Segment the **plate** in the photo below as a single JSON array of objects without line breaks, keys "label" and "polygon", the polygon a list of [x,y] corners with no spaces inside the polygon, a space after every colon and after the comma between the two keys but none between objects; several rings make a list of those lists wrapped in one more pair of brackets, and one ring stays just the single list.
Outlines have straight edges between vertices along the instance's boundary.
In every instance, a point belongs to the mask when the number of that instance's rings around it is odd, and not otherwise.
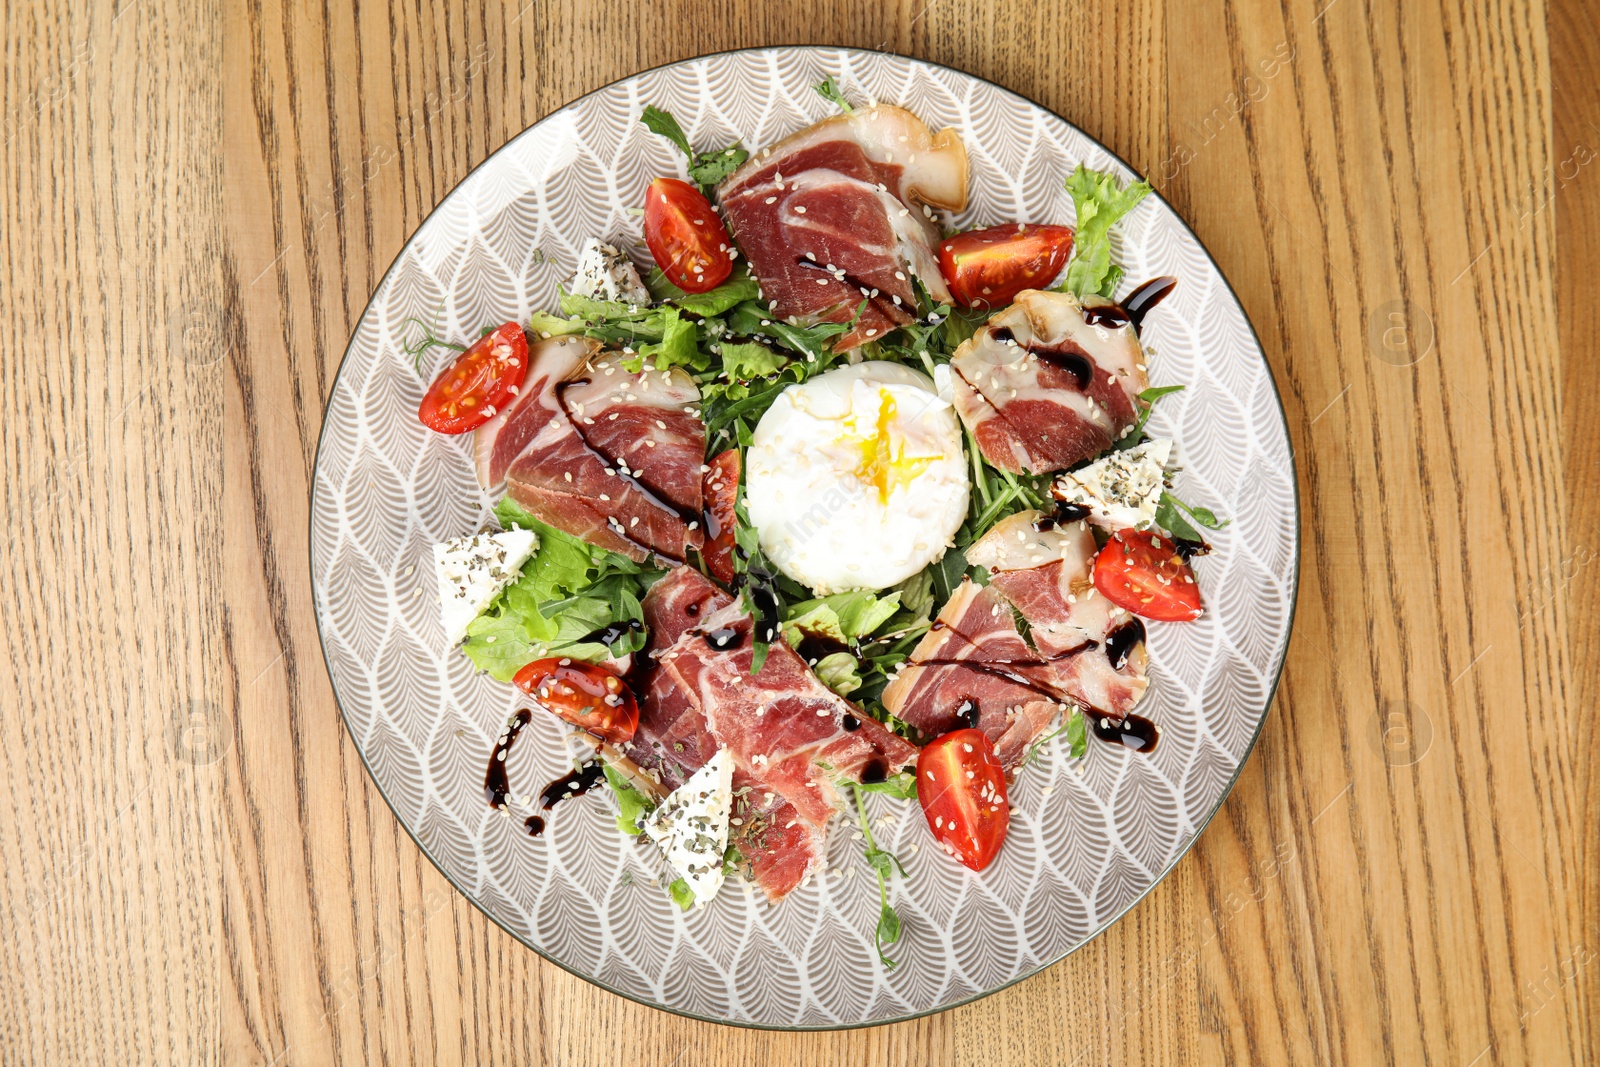
[{"label": "plate", "polygon": [[[1162,742],[1149,756],[1095,743],[1080,775],[1053,745],[1019,773],[1008,840],[995,864],[977,876],[933,848],[914,803],[872,797],[880,844],[902,857],[910,875],[891,884],[904,927],[892,971],[880,965],[872,941],[878,910],[876,882],[848,831],[830,834],[828,869],[774,907],[753,886],[734,880],[708,908],[682,913],[658,886],[659,856],[616,830],[610,797],[597,794],[562,805],[538,839],[484,804],[482,772],[501,725],[520,701],[444,642],[432,579],[431,544],[487,524],[492,502],[477,486],[466,440],[429,433],[414,416],[426,385],[403,348],[430,321],[442,338],[472,338],[484,326],[551,308],[585,238],[640,242],[635,208],[651,178],[681,173],[682,156],[636,121],[646,103],[672,111],[697,147],[767,144],[834,111],[811,87],[831,75],[851,97],[903,104],[934,128],[955,126],[971,154],[971,198],[958,226],[1073,220],[1063,180],[1077,163],[1134,177],[1120,160],[1071,124],[1014,93],[959,71],[894,55],[843,49],[783,47],[714,54],[635,75],[576,100],[514,138],[465,178],[418,228],[378,286],[353,335],[332,391],[318,448],[311,514],[311,566],[322,647],[341,713],[373,779],[403,825],[449,880],[499,925],[548,960],[621,996],[700,1019],[771,1028],[835,1028],[893,1021],[952,1007],[1016,982],[1072,952],[1124,914],[1174,866],[1222,803],[1261,729],[1281,669],[1293,613],[1300,539],[1294,465],[1281,402],[1250,322],[1212,259],[1171,207],[1153,195],[1120,226],[1114,258],[1126,267],[1125,285],[1169,273],[1181,283],[1145,326],[1152,384],[1188,385],[1156,406],[1151,432],[1179,441],[1178,495],[1232,519],[1198,567],[1209,611],[1198,623],[1149,625],[1152,688],[1140,710],[1161,724]],[[533,793],[572,766],[561,723],[536,715],[510,767],[515,793]]]}]

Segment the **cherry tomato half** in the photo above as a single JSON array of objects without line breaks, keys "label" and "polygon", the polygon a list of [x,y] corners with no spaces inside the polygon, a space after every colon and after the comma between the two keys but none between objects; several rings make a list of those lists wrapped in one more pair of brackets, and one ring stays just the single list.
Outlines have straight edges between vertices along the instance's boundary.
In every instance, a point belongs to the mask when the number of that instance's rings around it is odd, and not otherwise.
[{"label": "cherry tomato half", "polygon": [[442,434],[461,434],[472,430],[486,422],[509,401],[526,377],[528,366],[528,343],[522,326],[513,322],[503,324],[481,338],[467,349],[436,378],[423,398],[418,414],[422,424]]},{"label": "cherry tomato half", "polygon": [[622,679],[598,666],[563,658],[548,658],[530,662],[514,676],[513,683],[529,695],[538,705],[568,722],[615,744],[630,741],[637,730],[639,711],[634,695]]},{"label": "cherry tomato half", "polygon": [[1013,224],[966,232],[944,239],[940,244],[940,270],[955,300],[962,306],[1004,307],[1022,290],[1047,286],[1061,273],[1073,245],[1074,231],[1069,226]]},{"label": "cherry tomato half", "polygon": [[978,729],[961,729],[942,735],[922,749],[917,762],[918,796],[932,833],[945,850],[976,872],[991,864],[1004,841],[1008,830],[1009,812],[1004,771],[987,736]]},{"label": "cherry tomato half", "polygon": [[1096,557],[1094,565],[1094,583],[1097,590],[1114,604],[1142,617],[1160,621],[1188,621],[1196,619],[1202,614],[1200,591],[1193,572],[1172,541],[1155,532],[1124,529],[1115,532]]},{"label": "cherry tomato half", "polygon": [[709,463],[710,470],[704,475],[704,497],[706,505],[707,539],[702,554],[711,575],[726,585],[732,583],[735,577],[733,552],[735,545],[736,505],[741,468],[739,449],[731,448],[717,455]]},{"label": "cherry tomato half", "polygon": [[734,243],[709,202],[696,188],[678,179],[658,178],[647,188],[644,212],[644,232],[647,244],[657,264],[673,284],[688,293],[702,293],[713,289],[727,279],[732,271]]}]

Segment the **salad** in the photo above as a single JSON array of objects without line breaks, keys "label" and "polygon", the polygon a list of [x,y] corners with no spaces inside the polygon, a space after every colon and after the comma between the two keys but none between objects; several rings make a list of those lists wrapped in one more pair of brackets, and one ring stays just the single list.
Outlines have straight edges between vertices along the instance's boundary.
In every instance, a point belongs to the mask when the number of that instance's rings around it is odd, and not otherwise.
[{"label": "salad", "polygon": [[[527,696],[498,736],[484,780],[487,803],[539,835],[559,804],[603,785],[615,798],[618,829],[660,853],[663,885],[683,908],[706,906],[730,878],[747,879],[777,903],[823,867],[829,825],[849,819],[878,880],[880,958],[901,934],[887,886],[906,869],[875,843],[862,795],[879,792],[919,806],[944,859],[981,872],[1001,855],[1009,822],[1008,785],[1042,746],[1060,743],[1081,766],[1092,735],[1137,759],[1159,743],[1159,724],[1135,712],[1149,685],[1145,623],[1186,623],[1204,611],[1193,561],[1221,519],[1171,494],[1175,442],[1145,434],[1152,404],[1183,386],[1150,387],[1141,324],[1177,281],[1158,277],[1115,299],[1122,271],[1111,259],[1110,232],[1149,191],[1079,167],[1064,179],[1075,206],[1075,226],[1023,222],[953,233],[946,220],[967,206],[968,165],[960,138],[890,104],[854,108],[830,80],[817,88],[840,112],[755,153],[737,145],[696,151],[670,114],[647,106],[640,121],[683,151],[686,175],[653,180],[639,209],[648,259],[598,235],[587,243],[555,309],[487,328],[461,345],[425,333],[409,353],[436,366],[417,416],[430,430],[464,439],[498,524],[434,546],[443,632],[476,666]],[[534,713],[570,722],[595,755],[536,794],[513,789],[506,758]]]}]

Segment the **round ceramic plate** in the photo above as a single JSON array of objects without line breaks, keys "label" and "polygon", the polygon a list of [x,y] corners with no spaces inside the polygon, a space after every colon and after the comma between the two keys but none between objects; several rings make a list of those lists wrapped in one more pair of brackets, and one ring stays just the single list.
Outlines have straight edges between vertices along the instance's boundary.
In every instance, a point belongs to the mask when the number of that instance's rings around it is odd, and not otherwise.
[{"label": "round ceramic plate", "polygon": [[[414,416],[426,384],[403,349],[423,319],[444,338],[473,338],[483,326],[551,308],[587,237],[643,248],[635,208],[652,177],[683,173],[679,152],[636,121],[646,103],[670,110],[698,148],[766,145],[835,110],[811,88],[830,74],[852,99],[894,102],[963,136],[971,159],[971,199],[957,226],[1074,220],[1063,180],[1077,163],[1134,177],[1116,157],[1069,123],[1009,91],[957,71],[893,55],[839,49],[773,48],[712,55],[638,74],[577,100],[516,137],[470,174],[418,228],[384,278],[357,326],[333,389],[316,458],[310,561],[323,649],[342,714],[375,782],[415,841],[463,894],[540,955],[610,990],[645,1003],[704,1019],[765,1027],[830,1028],[885,1022],[950,1007],[1004,987],[1062,958],[1120,917],[1171,869],[1222,803],[1258,735],[1280,672],[1293,613],[1299,540],[1295,471],[1281,405],[1253,329],[1213,260],[1168,205],[1153,195],[1120,225],[1113,257],[1126,268],[1125,285],[1168,273],[1181,283],[1145,326],[1152,383],[1188,385],[1156,406],[1151,430],[1179,442],[1178,494],[1232,520],[1197,567],[1208,610],[1198,623],[1149,625],[1152,686],[1140,711],[1159,722],[1163,739],[1149,756],[1093,742],[1080,775],[1053,745],[1016,777],[1009,837],[995,864],[975,875],[935,849],[915,803],[873,797],[881,845],[899,854],[909,874],[891,884],[904,932],[887,970],[873,948],[878,891],[859,844],[839,830],[830,835],[828,868],[775,907],[754,886],[733,879],[707,908],[682,913],[659,886],[660,856],[615,829],[613,801],[603,791],[560,806],[540,839],[485,806],[482,769],[517,695],[444,643],[433,582],[431,544],[485,526],[493,504],[477,486],[466,440],[429,433]],[[552,716],[536,716],[510,767],[515,793],[532,792],[573,765],[564,728]]]}]

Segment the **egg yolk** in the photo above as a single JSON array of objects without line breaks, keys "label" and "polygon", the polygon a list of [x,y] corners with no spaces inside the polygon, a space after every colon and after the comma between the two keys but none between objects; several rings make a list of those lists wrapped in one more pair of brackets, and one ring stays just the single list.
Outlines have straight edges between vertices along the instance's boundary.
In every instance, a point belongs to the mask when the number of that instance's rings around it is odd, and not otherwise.
[{"label": "egg yolk", "polygon": [[906,457],[906,443],[902,434],[897,441],[892,429],[897,411],[896,400],[887,390],[878,389],[876,418],[864,426],[855,412],[845,420],[847,431],[839,441],[860,451],[860,462],[855,473],[863,483],[877,487],[880,504],[886,505],[894,490],[908,486],[912,480],[931,465],[933,458]]}]

